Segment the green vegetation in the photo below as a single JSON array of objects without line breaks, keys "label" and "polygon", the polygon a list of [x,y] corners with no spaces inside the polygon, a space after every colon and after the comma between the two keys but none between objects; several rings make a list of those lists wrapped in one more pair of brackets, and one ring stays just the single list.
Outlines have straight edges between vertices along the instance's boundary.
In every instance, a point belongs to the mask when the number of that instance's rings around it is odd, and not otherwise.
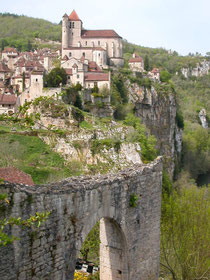
[{"label": "green vegetation", "polygon": [[3,130],[0,126],[0,148],[1,152],[0,163],[0,167],[13,166],[31,175],[33,180],[35,184],[40,184],[55,181],[70,176],[71,172],[65,165],[65,161],[60,155],[55,152],[51,151],[49,146],[44,143],[41,139],[35,136],[20,135],[6,131],[7,127]]},{"label": "green vegetation", "polygon": [[[16,47],[20,51],[29,51],[33,48],[39,47],[40,43],[35,39],[39,38],[46,41],[52,40],[53,41],[61,41],[61,26],[42,19],[33,18],[21,15],[21,16],[16,15],[7,13],[3,14],[0,14],[0,24],[1,28],[0,33],[0,44],[1,50],[8,46],[11,47]],[[48,45],[51,47],[53,45]]]},{"label": "green vegetation", "polygon": [[57,68],[52,69],[51,72],[44,77],[44,85],[47,87],[58,87],[61,85],[59,84],[65,85],[67,80],[67,76],[65,70],[62,68],[57,67]]},{"label": "green vegetation", "polygon": [[161,71],[160,74],[160,81],[163,82],[169,82],[170,78],[171,80],[172,75],[167,71]]},{"label": "green vegetation", "polygon": [[138,196],[135,194],[131,194],[130,197],[129,206],[132,207],[137,207]]},{"label": "green vegetation", "polygon": [[161,271],[160,276],[164,277],[164,279],[178,280],[209,279],[209,267],[210,263],[209,258],[210,217],[209,189],[205,188],[197,188],[197,186],[190,185],[189,182],[185,182],[188,186],[181,185],[178,189],[173,191],[169,197],[166,193],[163,195],[162,206],[161,240]]},{"label": "green vegetation", "polygon": [[[14,226],[16,226],[22,229],[26,227],[30,227],[34,226],[39,228],[42,223],[46,221],[46,220],[50,214],[50,212],[42,213],[36,212],[35,215],[30,215],[30,218],[24,220],[19,217],[9,217],[7,220],[6,218],[2,220],[0,218],[0,248],[3,246],[7,246],[7,245],[12,243],[19,238],[15,237],[17,236],[9,235],[6,231],[9,225],[10,228]],[[10,202],[6,194],[2,193],[4,194],[0,194],[0,205],[2,211],[3,205],[6,209],[7,206]]]},{"label": "green vegetation", "polygon": [[185,124],[185,128],[183,138],[183,168],[184,170],[189,172],[190,173],[192,178],[196,179],[199,174],[203,174],[207,173],[210,169],[210,137],[209,132],[207,129],[203,129],[199,124],[187,122]]},{"label": "green vegetation", "polygon": [[141,147],[141,156],[144,163],[146,163],[155,159],[157,155],[157,152],[155,147],[156,143],[156,138],[152,135],[147,136],[149,135],[144,125],[142,124],[140,119],[132,114],[127,114],[129,115],[125,118],[124,123],[125,125],[132,126],[135,130],[127,136],[126,141],[128,142],[139,143]]},{"label": "green vegetation", "polygon": [[117,151],[121,148],[120,147],[121,141],[117,139],[113,138],[114,139],[100,139],[102,140],[96,139],[91,141],[91,148],[90,148],[93,155],[99,153],[101,149],[106,148],[108,149],[113,148]]},{"label": "green vegetation", "polygon": [[96,223],[89,233],[84,242],[80,251],[82,256],[84,260],[87,260],[92,262],[96,265],[99,265],[99,252],[100,238],[99,240],[100,228],[99,230],[100,221]]},{"label": "green vegetation", "polygon": [[[197,55],[179,56],[177,52],[175,52],[169,53],[168,50],[161,48],[152,48],[140,46],[134,44],[128,43],[128,42],[124,40],[123,43],[123,50],[125,62],[126,66],[128,61],[129,60],[134,52],[135,52],[139,55],[145,60],[146,59],[147,61],[146,55],[149,59],[149,68],[147,64],[147,62],[145,68],[147,71],[152,69],[155,67],[159,68],[161,70],[167,70],[170,74],[174,74],[177,72],[181,73],[180,72],[181,68],[185,67],[186,68],[192,68],[196,66],[196,63],[200,63],[201,57],[198,53]],[[208,55],[205,59],[209,59]]]},{"label": "green vegetation", "polygon": [[82,109],[82,100],[79,92],[83,89],[79,83],[77,85],[69,87],[70,88],[65,89],[65,90],[62,95],[62,99],[64,103],[73,105],[78,108],[81,109]]}]

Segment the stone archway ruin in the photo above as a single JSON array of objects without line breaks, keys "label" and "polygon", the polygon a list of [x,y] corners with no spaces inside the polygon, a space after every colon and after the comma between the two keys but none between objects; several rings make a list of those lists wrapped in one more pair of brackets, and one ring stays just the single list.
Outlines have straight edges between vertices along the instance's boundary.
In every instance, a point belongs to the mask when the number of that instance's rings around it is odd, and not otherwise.
[{"label": "stone archway ruin", "polygon": [[[10,204],[0,212],[0,219],[12,216],[27,218],[31,214],[37,212],[50,211],[51,213],[47,221],[38,229],[28,229],[20,230],[14,227],[9,232],[21,238],[9,246],[0,248],[0,280],[26,280],[30,279],[55,280],[73,280],[77,253],[90,230],[97,221],[101,219],[101,238],[102,242],[101,253],[101,264],[102,274],[107,276],[100,280],[157,280],[159,271],[160,235],[161,192],[162,178],[162,160],[158,158],[153,162],[146,165],[133,166],[116,174],[98,175],[93,177],[87,176],[73,177],[57,183],[35,187],[6,183],[0,186],[0,193],[7,193]],[[130,207],[130,198],[133,193],[138,197],[137,207]]]},{"label": "stone archway ruin", "polygon": [[127,243],[124,235],[120,227],[114,220],[107,218],[103,218],[100,222],[100,242],[101,240],[100,247],[100,280],[129,280],[129,268],[127,252]]}]

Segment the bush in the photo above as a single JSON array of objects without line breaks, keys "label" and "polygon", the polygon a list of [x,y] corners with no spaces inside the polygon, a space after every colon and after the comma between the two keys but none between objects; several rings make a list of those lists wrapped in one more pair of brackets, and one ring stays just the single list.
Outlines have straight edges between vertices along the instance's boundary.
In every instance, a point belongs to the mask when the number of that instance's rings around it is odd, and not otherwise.
[{"label": "bush", "polygon": [[160,74],[160,78],[161,82],[167,82],[165,83],[169,82],[170,78],[171,80],[172,75],[167,71],[161,71]]},{"label": "bush", "polygon": [[128,114],[128,115],[125,119],[124,124],[134,127],[135,131],[134,132],[129,134],[126,139],[129,142],[135,142],[140,144],[141,148],[141,152],[142,160],[146,163],[155,159],[157,155],[157,151],[155,147],[156,143],[156,138],[152,135],[148,135],[145,126],[142,124],[140,119],[132,114]]},{"label": "bush", "polygon": [[59,67],[52,69],[50,73],[44,77],[44,85],[47,87],[58,87],[61,85],[59,84],[65,85],[67,80],[67,76],[65,70],[62,68],[57,68]]}]

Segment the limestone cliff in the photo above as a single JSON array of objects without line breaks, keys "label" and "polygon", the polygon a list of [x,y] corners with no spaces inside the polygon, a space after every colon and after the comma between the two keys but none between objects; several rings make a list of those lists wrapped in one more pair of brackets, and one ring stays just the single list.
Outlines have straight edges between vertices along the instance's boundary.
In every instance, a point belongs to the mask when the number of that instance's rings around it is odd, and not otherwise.
[{"label": "limestone cliff", "polygon": [[175,94],[173,90],[170,85],[162,84],[157,84],[149,89],[149,88],[140,87],[136,84],[130,84],[129,89],[130,99],[135,105],[135,110],[136,114],[142,121],[150,131],[157,139],[157,147],[161,155],[164,155],[164,164],[172,179],[175,169],[175,164],[178,159],[181,152],[182,142],[182,130],[177,127],[176,122],[176,115],[177,111],[176,104],[176,99]]}]

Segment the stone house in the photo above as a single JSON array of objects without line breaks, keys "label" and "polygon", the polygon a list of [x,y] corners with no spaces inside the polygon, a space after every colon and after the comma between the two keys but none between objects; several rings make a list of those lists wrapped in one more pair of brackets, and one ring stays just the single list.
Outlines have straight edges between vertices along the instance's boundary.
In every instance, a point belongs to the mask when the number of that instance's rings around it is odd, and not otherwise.
[{"label": "stone house", "polygon": [[8,59],[15,58],[18,56],[18,53],[16,49],[14,48],[6,47],[8,48],[4,48],[4,50],[2,52],[2,61],[4,58],[7,62],[8,61],[10,60]]},{"label": "stone house", "polygon": [[160,82],[160,70],[157,68],[153,68],[153,70],[148,73],[149,78],[154,81]]},{"label": "stone house", "polygon": [[[22,92],[23,90],[23,75],[16,75],[18,76],[13,76],[11,80],[11,85],[12,85],[14,90],[18,92]],[[30,77],[28,73],[26,73],[25,76],[25,88],[28,88],[30,85]]]},{"label": "stone house", "polygon": [[11,72],[7,65],[3,62],[0,62],[0,81],[4,81],[10,77]]},{"label": "stone house", "polygon": [[7,95],[5,92],[4,94],[0,94],[0,114],[7,113],[5,114],[10,113],[8,114],[14,113],[15,109],[15,107],[17,100],[17,96],[14,94],[7,93]]},{"label": "stone house", "polygon": [[135,53],[134,53],[131,59],[130,58],[128,64],[131,71],[138,72],[142,72],[140,73],[144,72],[144,62],[143,58],[142,58],[138,55]]}]

